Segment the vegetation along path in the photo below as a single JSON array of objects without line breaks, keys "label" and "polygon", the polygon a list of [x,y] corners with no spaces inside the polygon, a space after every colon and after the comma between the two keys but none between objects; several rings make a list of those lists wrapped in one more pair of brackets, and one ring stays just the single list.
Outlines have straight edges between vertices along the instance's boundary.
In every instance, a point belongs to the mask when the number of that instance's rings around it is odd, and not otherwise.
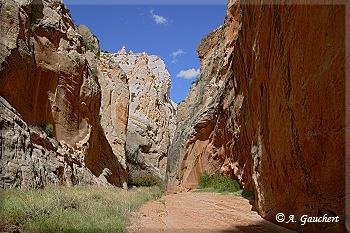
[{"label": "vegetation along path", "polygon": [[160,199],[145,204],[136,212],[132,214],[128,231],[129,233],[140,232],[190,232],[224,232],[267,233],[284,233],[293,232],[265,220],[260,217],[256,212],[252,211],[248,200],[241,197],[230,195],[223,195],[218,193],[202,192],[187,192],[183,193],[167,195]]}]

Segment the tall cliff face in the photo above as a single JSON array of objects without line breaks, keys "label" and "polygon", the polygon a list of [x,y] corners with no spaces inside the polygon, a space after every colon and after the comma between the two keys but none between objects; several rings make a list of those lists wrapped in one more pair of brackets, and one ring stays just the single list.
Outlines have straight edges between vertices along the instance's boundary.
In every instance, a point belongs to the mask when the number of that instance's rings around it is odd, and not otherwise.
[{"label": "tall cliff face", "polygon": [[109,58],[108,54],[101,54],[100,61],[98,64],[98,70],[100,71],[99,80],[102,92],[101,95],[101,106],[100,111],[101,125],[104,131],[106,137],[113,152],[117,156],[120,163],[126,172],[127,169],[126,148],[127,130],[129,114],[129,89],[127,77],[124,71],[119,66],[119,65]]},{"label": "tall cliff face", "polygon": [[[98,73],[93,67],[89,65],[87,59],[93,60],[95,55],[85,51],[89,48],[72,21],[68,11],[60,1],[46,1],[36,0],[25,3],[11,0],[1,1],[0,7],[1,33],[0,42],[0,91],[2,107],[1,116],[1,187],[14,186],[29,186],[33,187],[44,186],[50,182],[47,177],[52,176],[56,183],[103,183],[107,182],[116,185],[122,185],[127,179],[126,169],[119,162],[117,156],[113,153],[113,149],[107,150],[109,144],[101,126],[99,116],[101,96],[101,90],[98,80]],[[47,124],[51,135],[46,134],[39,128]]]},{"label": "tall cliff face", "polygon": [[175,112],[176,108],[176,104],[170,100],[169,94],[170,84],[170,76],[163,61],[158,57],[154,55],[148,55],[145,53],[139,54],[135,54],[131,51],[127,54],[124,46],[120,51],[111,55],[111,59],[118,63],[127,75],[130,93],[130,100],[129,115],[127,131],[127,143],[126,150],[130,176],[138,176],[147,172],[151,173],[164,180],[167,160],[167,154],[169,146],[172,140],[176,125]]},{"label": "tall cliff face", "polygon": [[[202,170],[218,171],[239,181],[244,189],[253,189],[255,194],[255,206],[260,215],[274,223],[276,214],[294,215],[297,221],[302,215],[315,216],[340,216],[339,223],[320,223],[301,226],[300,222],[279,224],[303,232],[345,232],[344,216],[345,211],[345,76],[345,5],[270,5],[260,1],[250,1],[241,6],[231,1],[224,25],[205,38],[198,47],[199,56],[202,60],[200,80],[192,87],[189,97],[179,107],[178,116],[179,126],[169,153],[168,166],[168,189],[173,190],[177,185],[184,188],[191,188],[197,185],[198,175]],[[212,41],[216,44],[227,45],[234,50],[219,51],[217,56]],[[207,66],[210,70],[210,63],[213,68],[211,73],[205,71]],[[183,111],[191,106],[189,113]],[[212,89],[214,94],[208,95]],[[234,29],[239,29],[238,35]],[[216,68],[213,62],[219,64]]]},{"label": "tall cliff face", "polygon": [[[198,54],[201,61],[201,73],[198,79],[192,86],[189,94],[183,102],[179,105],[177,113],[177,127],[174,139],[169,151],[169,155],[167,172],[168,186],[169,191],[177,187],[183,188],[187,189],[197,187],[200,172],[207,171],[212,173],[220,171],[220,169],[232,168],[225,173],[229,174],[235,167],[236,161],[231,160],[231,156],[233,149],[233,138],[236,137],[239,131],[239,127],[234,120],[229,120],[241,107],[243,99],[242,95],[229,92],[225,89],[233,85],[231,78],[232,72],[229,68],[232,62],[233,50],[240,26],[240,14],[238,5],[231,5],[227,13],[224,24],[212,32],[203,39],[197,47]],[[232,100],[231,106],[227,105],[223,106],[221,103],[225,97],[227,91],[227,98]],[[232,107],[229,112],[225,112],[224,108]],[[240,176],[240,169],[236,176]],[[226,166],[222,166],[225,162]]]},{"label": "tall cliff face", "polygon": [[[246,101],[241,110],[243,114],[238,120],[243,127],[241,132],[242,138],[237,145],[239,149],[245,144],[250,143],[252,162],[252,175],[257,207],[261,215],[267,219],[274,220],[276,214],[282,210],[286,214],[317,216],[327,215],[344,217],[345,211],[345,79],[345,5],[323,6],[318,5],[300,6],[247,6],[243,5],[242,9],[243,15],[241,36],[236,47],[234,63],[234,76],[237,81],[236,91],[245,95]],[[337,224],[311,224],[305,227],[296,224],[289,226],[302,231],[317,231],[321,229],[325,231],[342,232],[344,221]]]}]

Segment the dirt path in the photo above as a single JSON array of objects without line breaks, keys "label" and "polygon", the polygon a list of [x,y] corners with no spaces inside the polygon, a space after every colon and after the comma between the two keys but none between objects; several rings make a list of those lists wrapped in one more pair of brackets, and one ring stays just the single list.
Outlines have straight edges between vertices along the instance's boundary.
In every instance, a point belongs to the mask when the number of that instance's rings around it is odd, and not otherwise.
[{"label": "dirt path", "polygon": [[194,232],[202,232],[206,233],[210,232],[235,233],[275,233],[288,233],[293,232],[262,219],[257,213],[251,210],[251,206],[246,199],[229,195],[223,195],[216,193],[187,192],[189,193],[184,193],[167,195],[158,200],[144,204],[138,212],[134,213],[131,218],[131,224],[128,228],[128,233],[142,232],[146,233],[151,232],[157,233],[162,232],[180,232],[186,232],[190,233]]}]

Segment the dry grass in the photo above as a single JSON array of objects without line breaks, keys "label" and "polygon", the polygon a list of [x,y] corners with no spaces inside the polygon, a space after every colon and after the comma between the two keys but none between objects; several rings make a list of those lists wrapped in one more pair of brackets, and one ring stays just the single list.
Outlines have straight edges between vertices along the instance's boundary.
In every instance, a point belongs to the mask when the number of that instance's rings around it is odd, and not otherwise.
[{"label": "dry grass", "polygon": [[82,186],[77,187],[50,187],[45,189],[37,190],[30,189],[24,190],[15,189],[2,191],[1,196],[0,222],[18,226],[25,232],[31,233],[50,232],[124,232],[127,226],[129,213],[135,210],[143,203],[151,199],[161,196],[162,190],[158,187],[148,187],[134,188],[128,191],[110,187]]}]

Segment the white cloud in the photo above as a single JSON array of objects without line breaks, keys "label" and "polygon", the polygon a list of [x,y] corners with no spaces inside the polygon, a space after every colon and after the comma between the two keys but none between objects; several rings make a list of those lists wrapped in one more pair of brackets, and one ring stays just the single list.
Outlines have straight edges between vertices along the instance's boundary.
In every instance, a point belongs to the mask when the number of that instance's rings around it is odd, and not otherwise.
[{"label": "white cloud", "polygon": [[174,64],[178,62],[178,58],[177,60],[176,57],[181,56],[181,55],[187,53],[181,49],[178,49],[178,50],[170,54],[170,55],[173,59],[171,62]]},{"label": "white cloud", "polygon": [[151,11],[150,9],[150,13],[152,17],[152,18],[156,24],[167,24],[169,22],[168,19],[160,15],[157,15],[152,12],[154,12],[153,8]]},{"label": "white cloud", "polygon": [[175,76],[178,77],[186,79],[190,79],[195,78],[200,74],[200,70],[199,69],[195,70],[194,68],[186,70],[182,70]]},{"label": "white cloud", "polygon": [[183,55],[181,54],[185,54],[185,53],[182,49],[178,49],[178,50],[172,53],[171,55],[174,59],[178,56]]}]

